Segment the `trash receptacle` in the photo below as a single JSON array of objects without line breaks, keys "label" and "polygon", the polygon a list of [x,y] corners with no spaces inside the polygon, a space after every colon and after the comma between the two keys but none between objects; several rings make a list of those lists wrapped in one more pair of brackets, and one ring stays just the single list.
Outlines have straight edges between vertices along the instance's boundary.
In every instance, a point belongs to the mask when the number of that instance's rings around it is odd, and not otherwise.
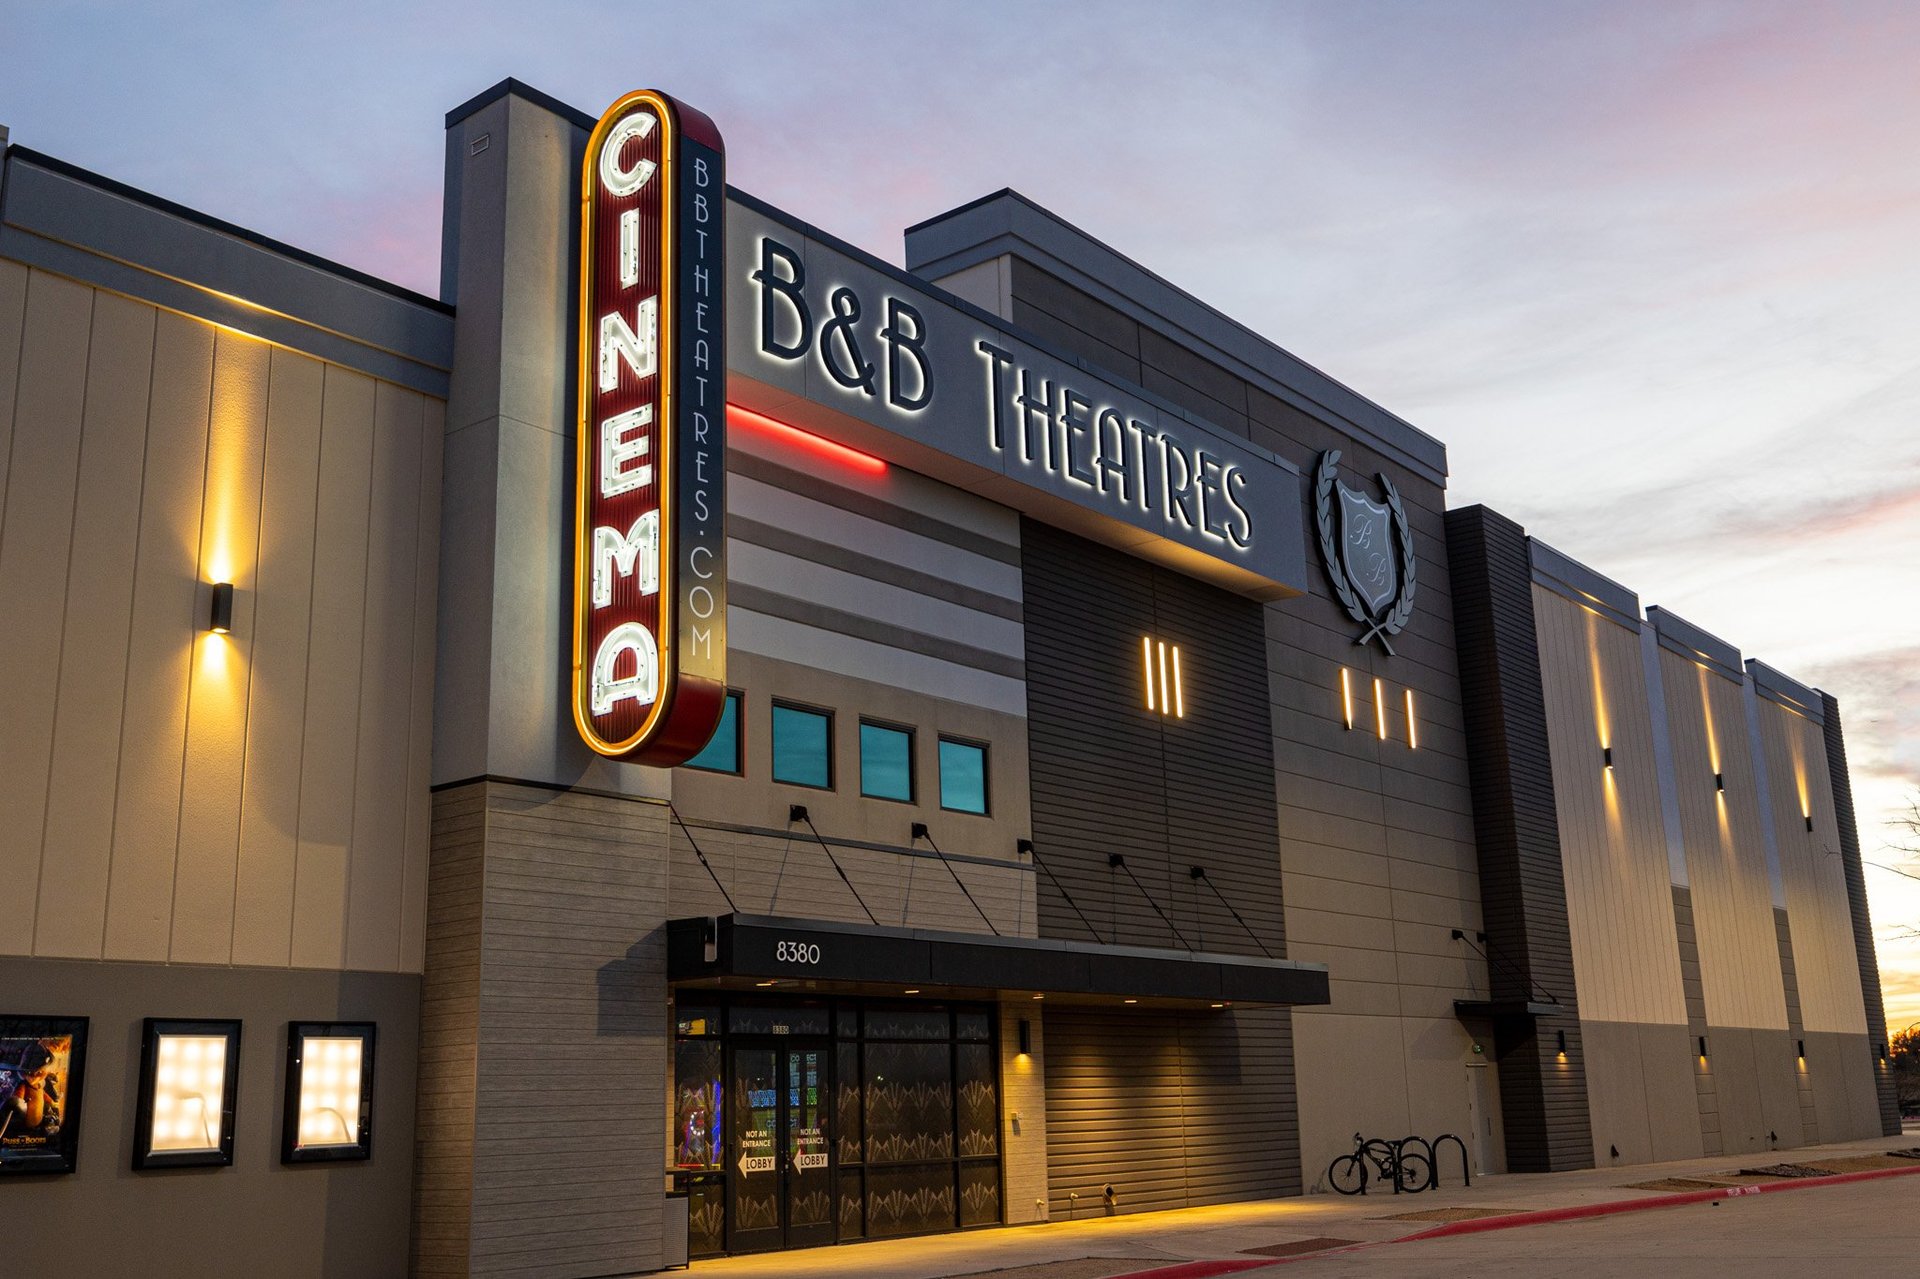
[{"label": "trash receptacle", "polygon": [[667,1268],[686,1268],[689,1264],[689,1198],[686,1192],[668,1192],[665,1197],[662,1227],[662,1263]]}]

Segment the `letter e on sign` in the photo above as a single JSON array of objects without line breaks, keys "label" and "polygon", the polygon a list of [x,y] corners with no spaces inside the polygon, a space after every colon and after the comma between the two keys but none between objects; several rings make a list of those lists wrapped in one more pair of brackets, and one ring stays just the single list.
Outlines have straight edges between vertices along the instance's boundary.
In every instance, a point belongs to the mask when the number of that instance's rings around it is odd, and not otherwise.
[{"label": "letter e on sign", "polygon": [[572,707],[583,740],[599,754],[663,767],[679,764],[702,749],[717,724],[725,699],[725,325],[719,283],[724,280],[724,147],[706,116],[652,90],[623,95],[602,117],[589,139],[582,167]]}]

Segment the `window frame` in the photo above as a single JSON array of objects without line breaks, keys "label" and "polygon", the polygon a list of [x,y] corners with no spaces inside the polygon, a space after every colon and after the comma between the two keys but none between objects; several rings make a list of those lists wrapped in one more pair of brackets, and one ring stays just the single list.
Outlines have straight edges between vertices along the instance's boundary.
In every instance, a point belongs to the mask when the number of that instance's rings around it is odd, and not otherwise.
[{"label": "window frame", "polygon": [[[940,733],[937,737],[935,760],[939,786],[939,806],[942,811],[975,816],[990,817],[992,813],[991,748],[989,743],[953,734]],[[981,770],[980,786],[982,806],[978,809],[953,807],[947,803],[944,766],[939,756],[939,746],[949,744],[975,749],[980,752]]]},{"label": "window frame", "polygon": [[[919,798],[916,771],[916,729],[911,726],[861,715],[858,721],[860,735],[857,742],[859,771],[859,793],[861,797],[916,806]],[[908,795],[904,797],[874,793],[867,790],[865,743],[864,732],[869,727],[882,731],[899,733],[905,736],[907,743],[906,774],[908,785]]]},{"label": "window frame", "polygon": [[[835,736],[835,712],[829,708],[782,698],[775,698],[771,701],[769,715],[769,778],[777,784],[830,792],[836,790],[837,778]],[[781,778],[778,773],[777,730],[779,710],[815,715],[824,719],[826,727],[825,755],[826,779],[825,784]]]},{"label": "window frame", "polygon": [[[691,759],[679,766],[719,776],[746,776],[746,723],[747,711],[745,690],[729,687],[725,695],[725,700],[735,705],[734,735],[735,767],[729,770],[695,763]],[[704,745],[694,758],[706,752]]]}]

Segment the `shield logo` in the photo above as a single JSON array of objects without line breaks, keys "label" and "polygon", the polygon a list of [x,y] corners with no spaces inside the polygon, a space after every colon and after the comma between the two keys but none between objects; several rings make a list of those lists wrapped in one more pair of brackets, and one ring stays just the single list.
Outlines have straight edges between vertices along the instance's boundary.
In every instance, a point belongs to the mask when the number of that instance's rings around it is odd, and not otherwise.
[{"label": "shield logo", "polygon": [[1340,500],[1342,565],[1353,587],[1377,616],[1396,598],[1399,585],[1390,509],[1341,483],[1338,487]]}]

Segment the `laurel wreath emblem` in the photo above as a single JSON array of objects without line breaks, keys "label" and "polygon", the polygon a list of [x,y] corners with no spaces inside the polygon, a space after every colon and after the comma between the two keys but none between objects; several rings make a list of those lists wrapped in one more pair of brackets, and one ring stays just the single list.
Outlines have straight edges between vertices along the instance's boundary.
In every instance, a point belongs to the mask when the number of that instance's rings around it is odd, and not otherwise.
[{"label": "laurel wreath emblem", "polygon": [[1323,452],[1316,471],[1316,524],[1323,565],[1336,597],[1351,618],[1368,628],[1354,640],[1358,646],[1376,638],[1389,657],[1395,653],[1388,637],[1399,633],[1411,616],[1416,590],[1416,564],[1410,525],[1398,490],[1384,473],[1378,474],[1392,519],[1400,570],[1399,590],[1386,608],[1377,614],[1351,585],[1341,560],[1336,537],[1333,501],[1341,450]]}]

